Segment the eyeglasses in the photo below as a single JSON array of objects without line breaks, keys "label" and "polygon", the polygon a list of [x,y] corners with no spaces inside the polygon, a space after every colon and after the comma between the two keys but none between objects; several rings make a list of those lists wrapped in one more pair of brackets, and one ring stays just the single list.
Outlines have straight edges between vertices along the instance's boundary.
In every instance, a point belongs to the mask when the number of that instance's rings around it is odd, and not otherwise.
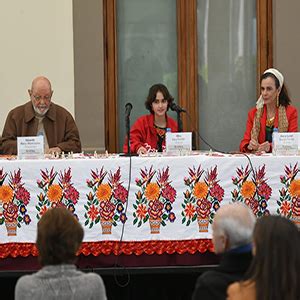
[{"label": "eyeglasses", "polygon": [[32,95],[35,100],[37,101],[41,101],[43,99],[48,102],[51,100],[52,95],[41,96],[37,95]]}]

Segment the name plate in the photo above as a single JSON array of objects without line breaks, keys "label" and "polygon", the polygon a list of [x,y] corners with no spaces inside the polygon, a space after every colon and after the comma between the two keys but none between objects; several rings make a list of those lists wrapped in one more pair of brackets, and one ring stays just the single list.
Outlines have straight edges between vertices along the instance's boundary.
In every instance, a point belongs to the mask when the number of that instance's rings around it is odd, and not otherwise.
[{"label": "name plate", "polygon": [[190,132],[183,132],[177,133],[167,132],[166,135],[166,151],[167,153],[174,152],[190,152],[192,149],[192,133]]},{"label": "name plate", "polygon": [[41,136],[35,136],[17,137],[17,148],[18,158],[21,159],[40,159],[44,158],[44,138],[41,134]]},{"label": "name plate", "polygon": [[274,155],[283,156],[295,155],[299,155],[300,147],[300,133],[296,132],[288,132],[284,133],[277,133],[273,134],[273,151],[272,151]]}]

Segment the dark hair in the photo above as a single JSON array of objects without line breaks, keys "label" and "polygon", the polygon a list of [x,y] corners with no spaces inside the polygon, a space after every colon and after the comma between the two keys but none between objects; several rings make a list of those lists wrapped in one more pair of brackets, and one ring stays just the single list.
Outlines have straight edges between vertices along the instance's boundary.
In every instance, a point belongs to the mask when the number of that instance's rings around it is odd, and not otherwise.
[{"label": "dark hair", "polygon": [[263,300],[271,299],[276,300],[282,299],[289,300],[300,299],[300,272],[300,233],[296,225],[286,218],[279,216],[266,216],[257,220],[254,230],[253,237],[256,250],[253,260],[246,276],[250,280],[255,282],[256,286],[256,299]]},{"label": "dark hair", "polygon": [[37,238],[36,242],[39,253],[39,260],[42,265],[56,265],[64,263],[74,263],[76,258],[76,254],[81,244],[84,234],[83,229],[79,222],[75,218],[75,217],[70,211],[63,207],[58,207],[47,210],[38,223]]},{"label": "dark hair", "polygon": [[[287,88],[286,87],[284,83],[283,85],[280,92],[279,97],[279,104],[283,106],[288,106],[291,102],[291,100],[288,94]],[[262,80],[267,78],[270,77],[274,79],[276,88],[280,88],[280,83],[277,77],[272,73],[266,72],[268,73],[264,73],[261,77],[260,82],[262,82]]]},{"label": "dark hair", "polygon": [[148,95],[145,103],[146,109],[153,113],[151,104],[156,100],[156,96],[157,92],[161,92],[166,100],[168,101],[168,109],[174,100],[174,99],[170,93],[169,92],[166,86],[160,83],[156,84],[154,84],[154,85],[150,87]]}]

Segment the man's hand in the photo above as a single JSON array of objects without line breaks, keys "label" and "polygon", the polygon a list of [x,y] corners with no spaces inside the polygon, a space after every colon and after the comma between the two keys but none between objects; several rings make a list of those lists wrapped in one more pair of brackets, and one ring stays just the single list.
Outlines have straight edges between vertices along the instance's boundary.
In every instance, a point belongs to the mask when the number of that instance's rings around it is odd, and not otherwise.
[{"label": "man's hand", "polygon": [[48,149],[47,154],[57,154],[55,153],[59,154],[63,151],[58,147],[51,147],[53,148],[49,148],[49,151]]}]

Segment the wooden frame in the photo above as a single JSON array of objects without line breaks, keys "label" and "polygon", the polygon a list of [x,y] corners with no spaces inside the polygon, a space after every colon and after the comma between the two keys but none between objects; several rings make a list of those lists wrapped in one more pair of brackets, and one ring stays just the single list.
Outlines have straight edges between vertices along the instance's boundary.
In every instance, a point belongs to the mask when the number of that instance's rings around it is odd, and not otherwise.
[{"label": "wooden frame", "polygon": [[178,37],[177,41],[178,53],[178,90],[179,104],[190,112],[191,120],[187,120],[186,115],[183,115],[183,125],[186,130],[198,130],[198,104],[197,63],[197,4],[196,0],[177,0],[177,33]]},{"label": "wooden frame", "polygon": [[[178,67],[178,103],[189,111],[191,120],[187,120],[185,114],[183,117],[183,125],[186,130],[198,130],[198,120],[199,116],[198,99],[198,88],[197,59],[197,0],[177,0],[177,25]],[[105,90],[105,142],[106,148],[111,152],[116,152],[121,149],[118,144],[118,124],[117,101],[118,84],[117,71],[117,40],[116,17],[117,10],[116,3],[117,0],[103,0],[104,24]],[[272,66],[273,60],[272,17],[272,0],[256,0],[257,12],[257,90],[259,94],[259,82],[260,76],[265,69]]]},{"label": "wooden frame", "polygon": [[117,139],[118,135],[118,125],[117,102],[118,83],[117,76],[117,40],[116,33],[117,35],[116,26],[116,0],[103,0],[104,24],[104,68],[105,108],[105,147],[111,152],[116,152],[118,145]]},{"label": "wooden frame", "polygon": [[260,93],[260,77],[263,72],[268,68],[273,67],[273,35],[272,0],[257,0],[257,60],[257,97]]}]

